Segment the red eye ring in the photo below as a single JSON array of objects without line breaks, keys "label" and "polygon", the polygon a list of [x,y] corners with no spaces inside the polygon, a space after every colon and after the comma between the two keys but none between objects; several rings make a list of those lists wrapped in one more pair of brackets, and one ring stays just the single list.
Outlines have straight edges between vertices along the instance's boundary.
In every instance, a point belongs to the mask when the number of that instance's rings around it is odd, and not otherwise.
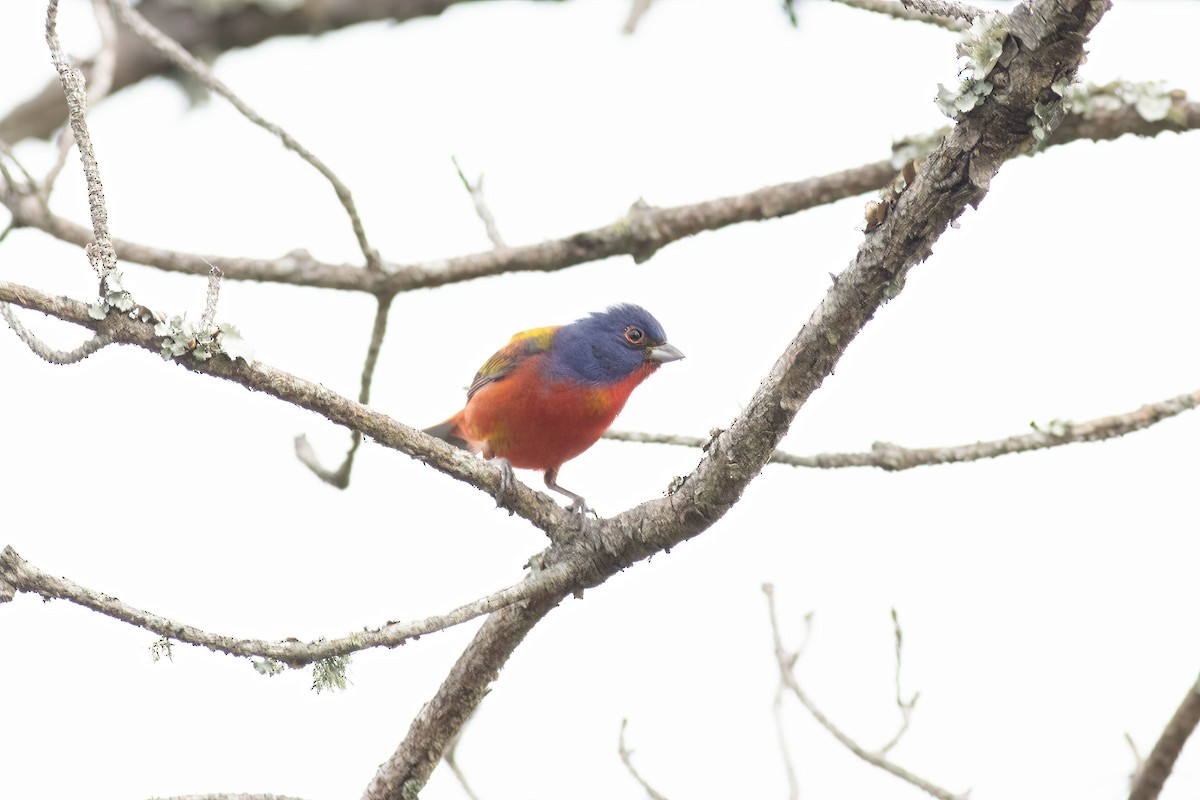
[{"label": "red eye ring", "polygon": [[627,342],[634,345],[640,345],[643,341],[645,337],[644,331],[640,328],[636,326],[630,325],[625,328],[624,332],[624,336]]}]

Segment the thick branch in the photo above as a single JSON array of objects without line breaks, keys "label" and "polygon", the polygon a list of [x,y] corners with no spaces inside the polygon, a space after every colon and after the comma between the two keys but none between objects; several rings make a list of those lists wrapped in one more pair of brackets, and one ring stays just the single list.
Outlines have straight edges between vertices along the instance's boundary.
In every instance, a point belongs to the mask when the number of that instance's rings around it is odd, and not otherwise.
[{"label": "thick branch", "polygon": [[1183,747],[1200,722],[1200,679],[1192,686],[1160,736],[1153,749],[1135,777],[1128,800],[1156,800],[1160,793]]},{"label": "thick branch", "polygon": [[[1200,406],[1200,389],[1155,403],[1144,405],[1134,411],[1078,423],[1055,421],[1048,429],[1001,439],[954,446],[911,449],[890,443],[875,442],[869,452],[845,453],[824,453],[806,456],[775,449],[768,462],[798,467],[829,469],[857,467],[875,467],[890,471],[898,471],[923,466],[967,462],[1085,442],[1103,441],[1141,430]],[[603,435],[611,440],[706,448],[711,440],[699,437],[609,430]]]},{"label": "thick branch", "polygon": [[[145,0],[138,5],[139,12],[156,27],[191,52],[216,55],[232,49],[250,47],[277,36],[305,35],[312,36],[366,22],[385,20],[400,22],[419,17],[439,15],[447,8],[468,0],[303,0],[290,10],[280,11],[258,3],[228,4],[227,10],[215,14],[202,10],[199,4],[182,4],[172,0]],[[0,140],[13,143],[29,137],[46,138],[67,119],[61,90],[55,82],[13,109],[0,122]],[[122,29],[118,36],[112,89],[114,93],[150,77],[170,73],[172,63],[129,31]]]},{"label": "thick branch", "polygon": [[446,748],[480,703],[510,655],[534,626],[567,595],[561,594],[521,606],[511,606],[491,615],[451,670],[432,700],[423,707],[411,724],[408,734],[390,758],[382,764],[363,795],[364,800],[409,800],[418,796]]}]

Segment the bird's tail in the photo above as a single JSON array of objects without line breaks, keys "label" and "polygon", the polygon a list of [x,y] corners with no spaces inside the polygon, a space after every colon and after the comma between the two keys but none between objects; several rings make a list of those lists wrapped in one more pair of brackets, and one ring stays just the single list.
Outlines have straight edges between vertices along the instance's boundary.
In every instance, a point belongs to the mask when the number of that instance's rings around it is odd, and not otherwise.
[{"label": "bird's tail", "polygon": [[425,429],[422,431],[461,449],[469,450],[470,446],[461,429],[456,415],[442,423]]}]

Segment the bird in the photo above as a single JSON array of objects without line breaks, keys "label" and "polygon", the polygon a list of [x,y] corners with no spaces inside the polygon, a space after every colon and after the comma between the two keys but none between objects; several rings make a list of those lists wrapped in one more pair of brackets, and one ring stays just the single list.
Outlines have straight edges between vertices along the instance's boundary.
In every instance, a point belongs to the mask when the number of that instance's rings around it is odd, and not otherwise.
[{"label": "bird", "polygon": [[557,484],[560,467],[591,447],[611,425],[634,389],[663,364],[683,359],[685,354],[668,342],[662,325],[643,307],[623,302],[564,325],[535,328],[518,333],[480,367],[467,391],[467,402],[459,412],[424,432],[493,461],[502,471],[501,485],[495,496],[499,506],[515,480],[512,467],[542,471],[546,487],[571,499],[571,510],[582,517],[590,511],[584,497]]}]

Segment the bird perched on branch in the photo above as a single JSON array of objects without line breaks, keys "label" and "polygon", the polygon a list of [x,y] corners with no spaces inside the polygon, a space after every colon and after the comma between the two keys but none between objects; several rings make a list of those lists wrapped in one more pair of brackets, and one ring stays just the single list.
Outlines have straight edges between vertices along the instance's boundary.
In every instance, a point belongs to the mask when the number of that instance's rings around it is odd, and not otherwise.
[{"label": "bird perched on branch", "polygon": [[619,304],[566,325],[537,328],[518,333],[480,368],[467,392],[466,407],[444,422],[424,431],[450,443],[496,461],[504,474],[496,498],[499,503],[513,482],[512,466],[544,471],[545,486],[572,499],[572,510],[581,514],[589,510],[583,497],[558,485],[557,476],[562,464],[584,452],[596,442],[620,412],[632,391],[662,364],[684,358],[682,351],[667,342],[663,328],[650,313],[635,304]]}]

